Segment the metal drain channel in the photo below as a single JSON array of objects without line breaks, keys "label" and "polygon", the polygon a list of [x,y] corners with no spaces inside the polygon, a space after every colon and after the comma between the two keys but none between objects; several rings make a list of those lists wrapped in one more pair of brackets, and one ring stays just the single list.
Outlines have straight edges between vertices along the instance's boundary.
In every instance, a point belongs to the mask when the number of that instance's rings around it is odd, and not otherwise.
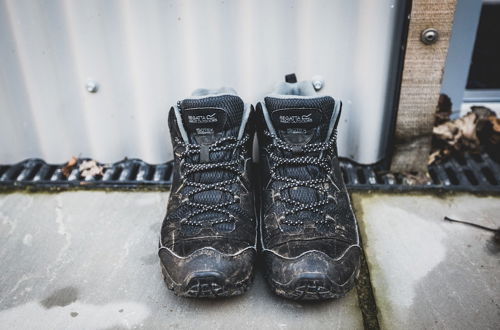
[{"label": "metal drain channel", "polygon": [[[79,159],[67,177],[63,174],[62,170],[65,164],[53,165],[39,159],[29,159],[13,165],[0,165],[0,190],[28,189],[35,190],[53,190],[78,188],[87,189],[140,189],[163,190],[169,189],[172,179],[172,161],[156,165],[152,165],[138,159],[126,159],[113,164],[100,164],[104,169],[104,175],[91,176],[83,178],[79,170],[79,166],[85,159]],[[429,173],[432,180],[427,185],[407,185],[403,175],[388,173],[380,164],[370,165],[360,165],[344,159],[340,160],[341,170],[346,184],[350,190],[446,190],[492,192],[500,192],[500,165],[494,161],[486,154],[467,154],[463,156],[454,158],[442,164],[429,166]]]},{"label": "metal drain channel", "polygon": [[401,174],[395,174],[387,172],[380,164],[370,165],[359,165],[347,160],[341,160],[341,169],[345,182],[349,189],[354,190],[374,190],[378,189],[385,190],[443,190],[466,191],[489,192],[500,192],[500,165],[491,159],[486,153],[481,154],[467,154],[450,159],[443,163],[430,165],[428,169],[431,181],[426,184],[421,184],[411,185],[406,183],[405,176]]},{"label": "metal drain channel", "polygon": [[13,165],[0,165],[0,188],[31,188],[35,189],[56,188],[64,189],[71,188],[110,188],[115,189],[149,187],[156,189],[166,189],[170,187],[172,174],[172,162],[168,162],[163,164],[153,165],[137,159],[126,159],[113,164],[98,164],[103,166],[104,171],[103,175],[82,177],[78,166],[87,159],[79,159],[67,177],[64,175],[62,170],[65,164],[54,165],[48,164],[44,161],[40,159],[29,159]]}]

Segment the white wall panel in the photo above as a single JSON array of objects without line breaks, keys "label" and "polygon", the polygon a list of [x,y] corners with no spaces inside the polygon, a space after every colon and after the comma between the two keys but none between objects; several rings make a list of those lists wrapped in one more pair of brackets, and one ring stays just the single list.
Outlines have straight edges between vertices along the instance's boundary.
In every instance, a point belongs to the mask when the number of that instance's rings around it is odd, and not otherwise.
[{"label": "white wall panel", "polygon": [[[170,105],[190,94],[193,88],[231,86],[248,102],[256,103],[287,73],[295,72],[300,79],[310,79],[315,75],[323,75],[326,85],[320,93],[342,98],[345,106],[339,131],[339,147],[341,154],[363,163],[372,163],[384,157],[390,114],[387,86],[390,80],[396,21],[403,1],[391,0],[355,0],[249,1],[88,0],[82,1],[0,0],[0,163],[12,163],[26,158],[39,157],[51,162],[64,162],[72,156],[92,157],[105,162],[135,157],[154,163],[166,161],[172,157],[166,119]],[[88,93],[84,85],[90,78],[100,85],[97,93]]]}]

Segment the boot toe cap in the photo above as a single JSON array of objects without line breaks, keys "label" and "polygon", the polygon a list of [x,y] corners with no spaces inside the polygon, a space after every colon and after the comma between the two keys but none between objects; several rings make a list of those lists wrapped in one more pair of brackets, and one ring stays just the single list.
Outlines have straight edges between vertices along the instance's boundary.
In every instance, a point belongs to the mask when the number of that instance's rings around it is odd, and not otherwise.
[{"label": "boot toe cap", "polygon": [[188,256],[181,256],[177,255],[172,251],[166,248],[160,248],[159,255],[164,279],[169,289],[173,290],[176,295],[188,297],[207,297],[211,298],[238,295],[244,293],[250,284],[253,278],[254,263],[256,252],[254,248],[248,248],[233,254],[226,254],[209,247],[196,250]]},{"label": "boot toe cap", "polygon": [[266,276],[271,287],[276,294],[290,299],[319,300],[342,297],[354,286],[354,282],[359,271],[361,250],[359,246],[355,245],[350,245],[337,258],[333,258],[326,253],[319,250],[312,249],[295,256],[285,256],[270,250],[264,252],[264,260],[267,273]]}]

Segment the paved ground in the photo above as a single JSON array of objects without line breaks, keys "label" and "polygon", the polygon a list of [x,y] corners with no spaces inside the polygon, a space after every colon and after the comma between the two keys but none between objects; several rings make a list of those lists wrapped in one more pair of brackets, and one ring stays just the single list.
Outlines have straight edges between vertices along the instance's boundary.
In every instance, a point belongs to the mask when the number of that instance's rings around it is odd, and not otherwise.
[{"label": "paved ground", "polygon": [[[49,328],[53,329],[158,328],[236,329],[241,328],[268,329],[360,329],[364,326],[355,291],[339,301],[306,304],[280,299],[269,293],[259,273],[252,288],[242,297],[218,301],[198,301],[175,297],[163,284],[159,270],[156,247],[160,224],[164,214],[168,193],[148,192],[90,192],[81,191],[55,194],[0,194],[0,328],[10,329]],[[388,329],[450,329],[477,329],[496,328],[500,322],[499,249],[491,240],[491,233],[460,224],[443,222],[444,215],[472,221],[493,227],[499,227],[500,198],[459,195],[434,197],[427,195],[354,194],[353,198],[363,237],[381,326]]]},{"label": "paved ground", "polygon": [[357,295],[354,291],[342,300],[316,304],[304,304],[276,298],[269,292],[259,273],[256,282],[247,294],[241,297],[217,301],[198,301],[174,296],[163,283],[156,252],[161,221],[164,215],[168,193],[125,193],[85,192],[81,191],[56,194],[16,194],[0,195],[0,257],[2,268],[0,279],[0,329],[69,329],[125,328],[232,329],[244,328],[255,329],[333,329],[362,329],[362,317],[357,305]]},{"label": "paved ground", "polygon": [[443,220],[445,216],[468,221],[494,228],[500,228],[500,198],[484,197],[474,197],[469,195],[441,196],[417,195],[354,195],[357,212],[360,219],[362,236],[377,306],[379,310],[379,321],[383,328],[406,329],[498,329],[500,322],[500,249],[492,240],[493,235],[489,232],[462,224],[448,222]]}]

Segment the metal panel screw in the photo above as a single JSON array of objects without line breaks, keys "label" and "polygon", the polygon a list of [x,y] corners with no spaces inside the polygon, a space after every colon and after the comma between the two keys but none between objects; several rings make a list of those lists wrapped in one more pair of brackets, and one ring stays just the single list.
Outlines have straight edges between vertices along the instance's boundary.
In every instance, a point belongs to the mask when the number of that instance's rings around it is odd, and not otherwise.
[{"label": "metal panel screw", "polygon": [[99,87],[97,83],[98,82],[96,82],[92,80],[88,80],[86,86],[87,91],[91,93],[95,93],[97,92]]},{"label": "metal panel screw", "polygon": [[321,90],[324,84],[324,80],[321,76],[317,75],[312,78],[312,82],[313,88],[317,91]]},{"label": "metal panel screw", "polygon": [[433,28],[428,28],[424,30],[423,30],[421,34],[421,40],[424,44],[429,45],[433,44],[438,41],[439,37],[439,34],[437,30]]}]

